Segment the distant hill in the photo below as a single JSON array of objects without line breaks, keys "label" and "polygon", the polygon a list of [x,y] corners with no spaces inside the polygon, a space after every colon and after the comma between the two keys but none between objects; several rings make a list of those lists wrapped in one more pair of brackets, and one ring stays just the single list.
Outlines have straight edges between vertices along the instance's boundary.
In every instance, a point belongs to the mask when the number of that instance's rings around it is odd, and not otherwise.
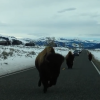
[{"label": "distant hill", "polygon": [[[98,45],[100,42],[95,40],[90,41],[92,40],[89,41],[89,40],[82,41],[84,40],[76,39],[72,39],[60,38],[56,38],[54,42],[58,45],[57,46],[72,48],[77,47],[75,48],[83,47],[85,49],[91,49],[100,48]],[[39,46],[44,45],[46,44],[46,38],[44,37],[45,38],[41,38],[34,40],[34,41],[36,45],[41,45]]]},{"label": "distant hill", "polygon": [[[93,49],[100,48],[100,42],[95,40],[89,40],[91,41],[87,40],[83,40],[85,41],[78,39],[68,39],[60,37],[61,38],[55,38],[54,43],[56,43],[58,47],[64,47],[73,48],[77,48],[81,47],[85,49]],[[35,44],[36,45],[42,46],[46,45],[47,41],[47,37],[37,38],[39,39],[33,39],[27,38],[17,39],[16,37],[10,36],[4,36],[0,35],[0,41],[3,39],[9,41],[7,40],[14,41],[12,40],[17,40],[21,41],[23,45],[26,43],[30,43],[30,42]]]},{"label": "distant hill", "polygon": [[89,49],[95,49],[100,48],[100,43],[97,44],[93,46],[89,47],[87,48]]}]

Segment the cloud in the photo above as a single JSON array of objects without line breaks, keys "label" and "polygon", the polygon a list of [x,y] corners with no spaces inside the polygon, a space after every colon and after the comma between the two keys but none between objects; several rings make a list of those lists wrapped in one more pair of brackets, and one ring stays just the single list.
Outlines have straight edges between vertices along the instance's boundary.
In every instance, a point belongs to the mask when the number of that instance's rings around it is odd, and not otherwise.
[{"label": "cloud", "polygon": [[85,0],[81,2],[80,0],[72,0],[74,1],[66,0],[49,0],[51,1],[43,0],[8,0],[0,0],[0,34],[10,35],[20,37],[30,37],[32,38],[36,36],[36,37],[47,36],[56,36],[54,37],[60,36],[62,37],[77,36],[75,37],[80,36],[84,37],[85,36],[89,37],[93,37],[92,34],[99,34],[100,30],[100,11],[100,1],[98,0]]},{"label": "cloud", "polygon": [[0,27],[6,27],[8,25],[6,23],[2,22],[0,22]]},{"label": "cloud", "polygon": [[75,8],[67,8],[69,9],[64,9],[57,12],[59,13],[63,13],[67,11],[72,11],[77,9]]},{"label": "cloud", "polygon": [[99,37],[100,37],[100,33],[96,33],[92,34],[86,34],[86,35],[94,37],[94,36]]},{"label": "cloud", "polygon": [[88,16],[93,18],[98,17],[100,17],[100,14],[97,12],[93,13],[82,13],[81,16]]}]

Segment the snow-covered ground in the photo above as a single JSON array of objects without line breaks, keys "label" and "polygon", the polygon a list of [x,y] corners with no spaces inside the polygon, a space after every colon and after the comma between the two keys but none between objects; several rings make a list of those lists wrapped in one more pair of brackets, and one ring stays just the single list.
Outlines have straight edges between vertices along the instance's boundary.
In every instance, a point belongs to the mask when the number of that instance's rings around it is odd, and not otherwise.
[{"label": "snow-covered ground", "polygon": [[[0,75],[2,75],[17,71],[28,68],[35,67],[35,59],[39,52],[40,52],[46,47],[41,46],[40,48],[40,46],[30,47],[31,46],[27,47],[23,46],[22,45],[20,46],[0,46]],[[70,50],[68,49],[69,48],[56,47],[54,48],[56,53],[59,53],[63,55],[64,56],[66,56],[69,51]],[[70,51],[74,52],[72,51],[74,50],[71,50]]]},{"label": "snow-covered ground", "polygon": [[[22,70],[28,68],[35,67],[35,59],[39,52],[40,52],[45,48],[44,46],[40,46],[30,47],[31,46],[27,47],[26,47],[22,45],[18,46],[0,46],[0,76],[3,75],[17,71]],[[75,51],[71,49],[69,50],[68,48],[60,47],[54,47],[56,53],[59,53],[63,55],[64,56],[66,56],[69,51],[73,51],[71,52]],[[95,57],[97,59],[100,61],[100,49],[97,49],[93,50],[89,50]]]}]

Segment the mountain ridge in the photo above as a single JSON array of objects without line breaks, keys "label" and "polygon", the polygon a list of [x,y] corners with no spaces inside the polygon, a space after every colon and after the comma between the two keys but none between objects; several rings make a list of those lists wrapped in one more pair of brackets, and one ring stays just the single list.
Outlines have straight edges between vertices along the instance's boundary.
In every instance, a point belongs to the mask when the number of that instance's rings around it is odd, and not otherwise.
[{"label": "mountain ridge", "polygon": [[37,45],[41,46],[46,45],[46,44],[48,40],[48,38],[52,40],[52,38],[57,45],[58,46],[62,47],[60,46],[65,47],[71,48],[78,47],[82,47],[86,49],[91,49],[100,48],[100,42],[96,40],[84,40],[76,38],[72,38],[74,39],[70,38],[71,39],[67,38],[61,37],[57,38],[53,37],[43,37],[35,39],[25,38],[23,38],[19,39],[13,36],[6,36],[0,35],[0,39],[12,40],[15,39],[23,42],[24,43],[34,42],[36,46]]}]

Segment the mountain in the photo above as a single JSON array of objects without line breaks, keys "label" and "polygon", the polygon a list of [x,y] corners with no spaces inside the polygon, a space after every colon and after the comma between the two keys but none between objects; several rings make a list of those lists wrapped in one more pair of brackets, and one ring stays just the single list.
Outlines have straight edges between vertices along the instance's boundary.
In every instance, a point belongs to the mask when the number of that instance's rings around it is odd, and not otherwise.
[{"label": "mountain", "polygon": [[17,40],[17,38],[13,36],[6,36],[0,35],[0,40],[3,39],[8,41],[9,40],[13,40],[13,39]]},{"label": "mountain", "polygon": [[10,36],[6,36],[0,35],[0,45],[19,45],[23,43],[16,38],[17,37]]},{"label": "mountain", "polygon": [[[72,48],[77,47],[75,48],[83,47],[85,49],[91,49],[100,48],[99,43],[100,45],[100,42],[95,40],[85,40],[77,39],[73,39],[59,38],[55,38],[54,42],[58,45],[56,46],[69,47],[67,48]],[[38,45],[45,45],[47,40],[49,40],[45,37],[44,37],[42,38],[41,38],[34,40],[35,44]]]},{"label": "mountain", "polygon": [[100,48],[100,43],[99,43],[93,46],[87,48],[89,49],[93,49]]},{"label": "mountain", "polygon": [[27,38],[17,39],[16,37],[12,36],[4,36],[0,35],[0,41],[2,41],[2,39],[7,40],[5,41],[11,40],[9,41],[17,40],[21,41],[23,44],[27,43],[31,43],[29,42],[34,43],[35,43],[35,45],[43,46],[46,45],[48,40],[54,40],[54,43],[58,44],[56,45],[60,47],[77,48],[82,47],[82,48],[87,49],[91,49],[100,48],[100,42],[95,40],[83,40],[75,38],[73,39],[69,39],[61,37],[57,38],[47,37],[42,37],[37,39],[33,39]]}]

